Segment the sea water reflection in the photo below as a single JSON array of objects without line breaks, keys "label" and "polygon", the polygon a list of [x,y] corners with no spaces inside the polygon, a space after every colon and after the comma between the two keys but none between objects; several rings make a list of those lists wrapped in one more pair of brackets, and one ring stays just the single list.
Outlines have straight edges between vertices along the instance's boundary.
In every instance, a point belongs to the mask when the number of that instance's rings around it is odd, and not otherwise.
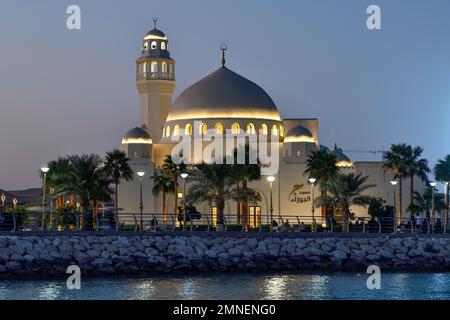
[{"label": "sea water reflection", "polygon": [[295,299],[450,299],[450,273],[383,273],[381,280],[381,290],[369,290],[366,285],[368,274],[332,273],[328,274],[280,274],[276,275],[258,274],[214,274],[198,276],[159,276],[144,278],[110,278],[82,279],[82,290],[67,290],[65,280],[52,280],[0,281],[0,299],[119,299],[123,300],[134,299],[154,300],[163,299],[208,299],[219,300],[238,299],[242,300],[261,299],[272,299],[276,300]]}]

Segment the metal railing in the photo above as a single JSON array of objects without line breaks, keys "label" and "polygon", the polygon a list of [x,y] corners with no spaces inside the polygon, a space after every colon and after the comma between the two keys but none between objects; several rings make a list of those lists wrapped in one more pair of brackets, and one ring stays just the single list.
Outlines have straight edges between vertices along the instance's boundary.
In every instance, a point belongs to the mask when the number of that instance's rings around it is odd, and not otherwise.
[{"label": "metal railing", "polygon": [[[33,212],[29,213],[0,213],[0,231],[7,232],[47,231],[51,232],[62,231],[77,231],[81,230],[92,231],[128,231],[169,232],[184,231],[193,232],[202,231],[209,232],[213,231],[258,232],[270,232],[270,222],[268,217],[261,215],[251,217],[239,216],[232,214],[225,214],[220,219],[209,214],[199,214],[191,215],[187,214],[185,220],[183,212],[176,215],[172,213],[142,213],[142,222],[140,213],[124,213],[106,212],[83,214],[77,212],[67,213],[50,213]],[[273,232],[309,232],[318,233],[322,232],[335,233],[385,233],[428,234],[446,234],[448,223],[444,218],[431,217],[418,219],[414,218],[395,219],[391,217],[354,217],[346,219],[342,217],[314,217],[306,215],[275,215],[272,222]],[[224,221],[220,226],[216,221]]]}]

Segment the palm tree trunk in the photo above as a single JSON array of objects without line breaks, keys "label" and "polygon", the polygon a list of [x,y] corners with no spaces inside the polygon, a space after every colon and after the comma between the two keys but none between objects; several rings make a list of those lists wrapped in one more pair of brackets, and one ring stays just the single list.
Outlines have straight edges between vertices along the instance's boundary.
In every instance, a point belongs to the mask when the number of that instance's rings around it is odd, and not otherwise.
[{"label": "palm tree trunk", "polygon": [[119,223],[118,202],[118,193],[119,195],[118,188],[118,184],[116,181],[115,186],[115,215],[116,223]]},{"label": "palm tree trunk", "polygon": [[166,192],[167,191],[163,190],[163,200],[162,198],[163,204],[163,219],[165,224],[167,221],[167,206],[166,201],[167,203],[166,198]]},{"label": "palm tree trunk", "polygon": [[177,176],[175,175],[173,176],[174,194],[174,215],[177,220],[178,218],[178,198],[177,181]]},{"label": "palm tree trunk", "polygon": [[[242,204],[242,214],[245,218],[245,230],[248,230],[249,228],[248,210],[248,203],[249,202],[245,201]],[[243,188],[247,188],[247,181],[243,181]]]},{"label": "palm tree trunk", "polygon": [[446,188],[445,204],[446,206],[446,217],[445,222],[446,220],[445,228],[446,228],[448,224],[449,214],[449,189],[450,185],[447,185]]},{"label": "palm tree trunk", "polygon": [[396,218],[398,219],[396,223],[396,224],[400,223],[400,221],[403,215],[403,206],[402,189],[403,185],[402,180],[402,176],[400,175],[398,179],[399,180],[398,197],[399,198],[398,203],[397,217]]},{"label": "palm tree trunk", "polygon": [[217,220],[217,224],[223,226],[224,222],[224,209],[225,205],[223,201],[221,201],[217,203],[217,209],[218,213]]},{"label": "palm tree trunk", "polygon": [[[239,201],[237,201],[237,223],[240,224],[241,222],[241,202]],[[239,189],[240,185],[239,181],[237,184],[237,188]]]},{"label": "palm tree trunk", "polygon": [[414,204],[414,176],[411,176],[410,179],[410,204]]}]

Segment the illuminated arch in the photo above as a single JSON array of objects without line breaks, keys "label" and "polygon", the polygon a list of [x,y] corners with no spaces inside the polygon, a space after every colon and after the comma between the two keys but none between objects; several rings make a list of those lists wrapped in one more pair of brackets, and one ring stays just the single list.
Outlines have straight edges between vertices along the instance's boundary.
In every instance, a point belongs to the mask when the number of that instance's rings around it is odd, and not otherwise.
[{"label": "illuminated arch", "polygon": [[223,134],[224,130],[223,126],[221,122],[219,122],[215,124],[215,133],[218,134]]},{"label": "illuminated arch", "polygon": [[152,73],[156,73],[159,72],[158,63],[156,61],[152,61],[151,64],[151,71]]},{"label": "illuminated arch", "polygon": [[162,50],[166,50],[166,43],[165,42],[161,42],[161,48]]},{"label": "illuminated arch", "polygon": [[162,71],[163,73],[167,73],[168,71],[167,63],[166,62],[162,62]]},{"label": "illuminated arch", "polygon": [[200,135],[204,135],[207,134],[208,127],[207,126],[205,123],[202,123],[199,128],[199,133]]},{"label": "illuminated arch", "polygon": [[152,41],[151,44],[151,49],[157,49],[157,42],[156,41]]},{"label": "illuminated arch", "polygon": [[174,136],[178,136],[179,134],[180,129],[179,125],[175,125],[174,127],[173,134]]},{"label": "illuminated arch", "polygon": [[247,126],[247,134],[255,134],[255,127],[253,123],[248,123]]},{"label": "illuminated arch", "polygon": [[231,126],[231,133],[236,135],[239,134],[240,128],[239,124],[237,123],[233,123]]},{"label": "illuminated arch", "polygon": [[272,135],[277,136],[278,136],[279,132],[278,133],[278,129],[276,125],[273,125],[272,128]]},{"label": "illuminated arch", "polygon": [[185,135],[192,135],[192,125],[188,123],[187,125],[186,123],[185,130]]},{"label": "illuminated arch", "polygon": [[166,136],[167,138],[170,137],[171,133],[171,129],[170,126],[167,126],[166,129]]},{"label": "illuminated arch", "polygon": [[267,135],[268,133],[268,128],[267,124],[263,123],[261,126],[262,133],[263,135]]}]

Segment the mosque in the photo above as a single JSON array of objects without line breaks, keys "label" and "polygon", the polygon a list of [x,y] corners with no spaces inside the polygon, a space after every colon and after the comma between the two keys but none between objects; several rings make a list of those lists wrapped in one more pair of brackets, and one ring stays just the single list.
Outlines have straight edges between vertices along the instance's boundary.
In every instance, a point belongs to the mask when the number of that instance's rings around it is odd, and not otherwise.
[{"label": "mosque", "polygon": [[[261,139],[265,136],[276,137],[279,156],[278,170],[273,174],[274,181],[270,183],[265,177],[248,185],[261,194],[261,202],[248,206],[249,222],[255,228],[261,223],[268,223],[271,197],[274,217],[292,218],[296,224],[296,216],[312,216],[312,199],[319,194],[319,188],[308,182],[308,177],[304,173],[308,156],[315,150],[325,149],[336,154],[338,167],[345,172],[362,173],[369,176],[368,182],[377,186],[369,190],[370,195],[383,198],[390,205],[394,204],[395,199],[391,173],[385,173],[382,167],[382,162],[354,162],[335,146],[331,150],[320,144],[318,139],[319,121],[314,118],[283,118],[278,107],[268,94],[258,85],[226,67],[225,54],[226,47],[222,46],[222,64],[218,69],[184,90],[173,102],[173,94],[175,87],[175,60],[170,56],[168,38],[165,33],[157,29],[155,19],[155,27],[145,35],[140,56],[136,61],[136,84],[140,99],[141,118],[139,125],[126,133],[122,140],[121,149],[127,153],[134,172],[145,172],[143,179],[143,212],[163,213],[162,196],[152,195],[153,182],[151,178],[162,164],[164,158],[170,154],[175,145],[174,138],[181,137],[188,139],[204,135],[211,130],[219,134],[226,132],[233,134],[243,133]],[[139,179],[129,182],[122,182],[119,187],[119,206],[125,213],[138,213],[140,209]],[[217,208],[211,207],[204,203],[195,205],[201,213],[210,217],[210,221],[216,221]],[[174,195],[182,202],[183,195],[182,181],[178,192],[167,196],[167,204],[168,212],[174,212]],[[238,208],[235,202],[226,203],[225,214],[237,215]],[[360,207],[353,209],[356,215],[367,215],[367,209]],[[405,185],[404,196],[404,209],[409,205],[408,193]],[[315,216],[320,219],[322,213],[316,208]]]}]

